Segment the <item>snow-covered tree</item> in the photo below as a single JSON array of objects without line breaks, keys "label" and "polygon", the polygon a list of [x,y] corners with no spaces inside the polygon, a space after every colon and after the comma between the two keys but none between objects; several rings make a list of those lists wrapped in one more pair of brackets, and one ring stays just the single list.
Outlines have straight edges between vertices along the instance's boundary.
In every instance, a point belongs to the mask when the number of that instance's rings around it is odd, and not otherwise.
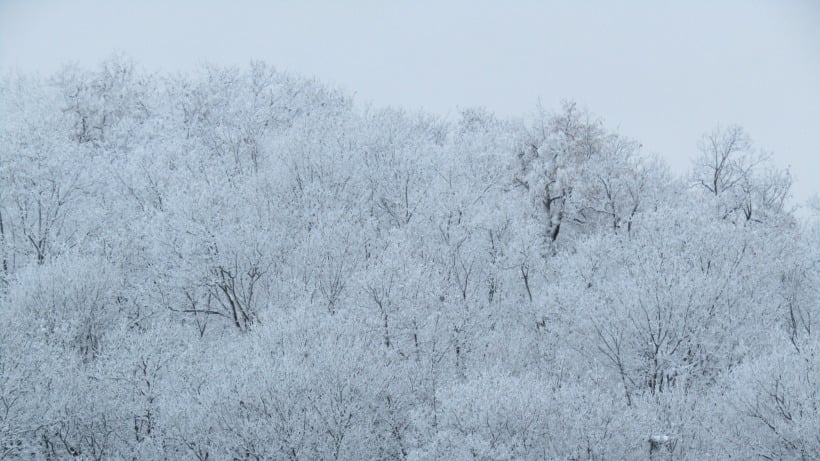
[{"label": "snow-covered tree", "polygon": [[812,459],[818,456],[817,415],[818,230],[816,221],[797,219],[789,205],[790,176],[757,151],[742,127],[719,128],[703,137],[693,173],[676,179],[662,162],[643,153],[639,142],[607,128],[601,118],[571,103],[519,119],[500,118],[484,109],[466,109],[450,120],[429,114],[361,105],[334,88],[257,63],[243,69],[206,65],[192,73],[172,76],[146,73],[125,57],[113,57],[92,70],[69,65],[48,79],[8,73],[0,82],[0,213],[0,459],[521,459],[638,459],[662,455],[682,459]]}]

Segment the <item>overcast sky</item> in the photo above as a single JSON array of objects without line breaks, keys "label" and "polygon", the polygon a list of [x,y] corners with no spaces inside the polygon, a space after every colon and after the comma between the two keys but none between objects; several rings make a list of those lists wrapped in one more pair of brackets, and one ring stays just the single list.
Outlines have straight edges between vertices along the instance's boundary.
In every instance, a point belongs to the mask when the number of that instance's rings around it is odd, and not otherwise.
[{"label": "overcast sky", "polygon": [[585,1],[281,1],[66,1],[0,0],[0,67],[50,73],[68,61],[93,66],[116,51],[128,55],[148,70],[185,71],[203,62],[244,65],[257,58],[284,70],[318,78],[355,94],[356,101],[423,109],[451,117],[462,107],[483,106],[501,115],[524,115],[533,110],[539,100],[548,108],[558,108],[561,99],[573,99],[605,118],[609,127],[640,140],[648,151],[660,154],[679,172],[687,169],[699,135],[718,124],[739,123],[750,132],[757,146],[772,151],[778,164],[792,167],[797,200],[820,191],[820,1]]}]

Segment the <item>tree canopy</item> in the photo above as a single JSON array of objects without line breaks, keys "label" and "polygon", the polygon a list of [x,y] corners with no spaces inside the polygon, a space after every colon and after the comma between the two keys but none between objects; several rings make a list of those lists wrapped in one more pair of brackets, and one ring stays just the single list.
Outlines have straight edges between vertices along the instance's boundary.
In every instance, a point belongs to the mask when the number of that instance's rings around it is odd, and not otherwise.
[{"label": "tree canopy", "polygon": [[206,66],[190,75],[148,74],[126,58],[116,56],[91,69],[68,67],[49,77],[6,74],[0,86],[0,232],[2,247],[0,327],[0,459],[413,459],[644,459],[663,449],[676,459],[817,459],[820,455],[820,282],[820,229],[816,221],[797,219],[789,202],[790,172],[776,168],[741,126],[718,126],[694,142],[692,171],[678,177],[636,141],[607,127],[604,120],[573,102],[511,120],[479,108],[463,109],[454,119],[362,105],[334,88],[257,63],[243,69]]}]

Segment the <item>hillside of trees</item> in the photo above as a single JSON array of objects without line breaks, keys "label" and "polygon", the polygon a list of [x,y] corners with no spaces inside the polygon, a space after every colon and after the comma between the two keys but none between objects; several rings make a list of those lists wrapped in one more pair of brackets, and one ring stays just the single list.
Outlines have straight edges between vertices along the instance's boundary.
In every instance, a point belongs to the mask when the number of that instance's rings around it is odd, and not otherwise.
[{"label": "hillside of trees", "polygon": [[335,460],[554,460],[725,459],[820,460],[820,225],[795,215],[789,193],[791,180],[739,125],[716,126],[692,142],[693,162],[687,175],[674,175],[662,161],[641,151],[640,142],[609,129],[601,118],[572,102],[506,120],[482,109],[466,109],[446,120],[433,115],[363,105],[331,87],[257,63],[241,69],[206,66],[186,75],[150,74],[124,58],[112,58],[91,69],[70,66],[51,76],[5,73],[0,84],[0,237],[2,241],[0,292],[0,459]]}]

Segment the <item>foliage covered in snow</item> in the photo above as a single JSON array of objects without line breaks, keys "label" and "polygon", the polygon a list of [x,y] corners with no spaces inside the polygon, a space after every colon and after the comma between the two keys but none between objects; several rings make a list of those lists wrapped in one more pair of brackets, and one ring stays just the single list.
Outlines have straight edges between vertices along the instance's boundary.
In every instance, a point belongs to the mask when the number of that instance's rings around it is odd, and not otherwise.
[{"label": "foliage covered in snow", "polygon": [[739,126],[718,127],[704,135],[690,174],[675,178],[662,162],[643,153],[639,143],[607,128],[604,121],[570,101],[554,111],[541,108],[523,119],[501,119],[481,108],[464,110],[453,120],[391,108],[362,107],[335,89],[255,63],[243,70],[206,66],[191,76],[148,75],[127,59],[112,58],[93,70],[70,67],[48,78],[7,74],[0,85],[0,237],[2,241],[0,328],[0,459],[414,459],[647,459],[653,446],[662,446],[676,459],[820,459],[820,298],[820,226],[797,219],[788,204],[790,176],[774,167]]}]

